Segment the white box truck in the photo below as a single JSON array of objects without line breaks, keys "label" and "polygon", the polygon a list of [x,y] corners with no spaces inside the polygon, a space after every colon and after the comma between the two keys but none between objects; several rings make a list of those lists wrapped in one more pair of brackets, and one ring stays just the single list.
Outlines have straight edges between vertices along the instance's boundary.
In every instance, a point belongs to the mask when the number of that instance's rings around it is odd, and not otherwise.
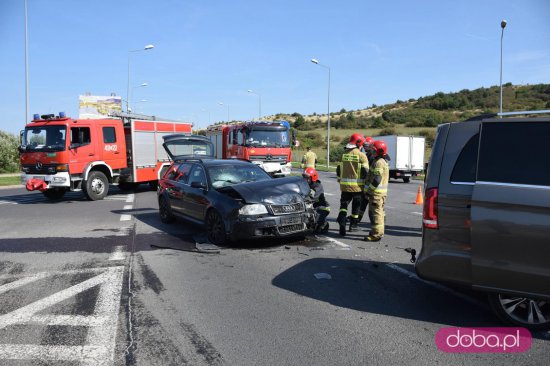
[{"label": "white box truck", "polygon": [[383,136],[373,137],[374,140],[380,140],[385,142],[387,147],[387,153],[391,159],[388,164],[390,169],[390,178],[397,179],[402,179],[406,183],[410,182],[410,178],[417,175],[423,171],[424,167],[425,137],[407,136],[402,136],[390,135],[388,136]]}]

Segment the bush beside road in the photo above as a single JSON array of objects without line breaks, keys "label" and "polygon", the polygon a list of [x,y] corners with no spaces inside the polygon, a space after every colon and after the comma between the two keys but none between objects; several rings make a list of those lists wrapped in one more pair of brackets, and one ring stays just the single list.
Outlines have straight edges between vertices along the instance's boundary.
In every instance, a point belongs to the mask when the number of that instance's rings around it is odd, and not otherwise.
[{"label": "bush beside road", "polygon": [[8,174],[0,174],[0,187],[7,186],[18,186],[21,184],[20,173],[10,173]]}]

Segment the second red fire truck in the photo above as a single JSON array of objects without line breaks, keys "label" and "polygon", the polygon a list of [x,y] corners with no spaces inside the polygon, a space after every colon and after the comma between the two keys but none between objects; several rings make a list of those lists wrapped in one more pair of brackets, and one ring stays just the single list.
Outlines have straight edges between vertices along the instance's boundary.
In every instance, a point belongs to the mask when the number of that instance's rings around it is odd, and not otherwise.
[{"label": "second red fire truck", "polygon": [[242,122],[209,126],[206,132],[206,136],[210,138],[215,148],[216,158],[221,159],[228,159],[232,158],[250,161],[258,165],[268,173],[274,176],[286,176],[290,174],[291,170],[291,145],[294,139],[290,137],[290,126],[287,121],[273,122],[262,122]]}]

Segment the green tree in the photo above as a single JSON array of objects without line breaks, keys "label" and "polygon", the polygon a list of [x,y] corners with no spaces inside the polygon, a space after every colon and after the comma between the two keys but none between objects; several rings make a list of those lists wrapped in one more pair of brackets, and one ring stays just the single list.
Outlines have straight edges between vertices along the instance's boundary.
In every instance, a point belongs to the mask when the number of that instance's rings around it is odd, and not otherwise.
[{"label": "green tree", "polygon": [[10,134],[6,132],[0,131],[0,173],[11,173],[19,171],[19,154],[18,150],[19,140],[17,136]]}]

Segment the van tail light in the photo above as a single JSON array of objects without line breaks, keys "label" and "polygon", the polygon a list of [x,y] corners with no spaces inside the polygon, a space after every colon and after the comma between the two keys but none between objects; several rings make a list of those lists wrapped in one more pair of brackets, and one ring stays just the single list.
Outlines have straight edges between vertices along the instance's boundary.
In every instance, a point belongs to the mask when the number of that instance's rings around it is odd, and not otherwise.
[{"label": "van tail light", "polygon": [[438,229],[438,188],[430,188],[426,190],[423,211],[423,227],[430,229]]}]

